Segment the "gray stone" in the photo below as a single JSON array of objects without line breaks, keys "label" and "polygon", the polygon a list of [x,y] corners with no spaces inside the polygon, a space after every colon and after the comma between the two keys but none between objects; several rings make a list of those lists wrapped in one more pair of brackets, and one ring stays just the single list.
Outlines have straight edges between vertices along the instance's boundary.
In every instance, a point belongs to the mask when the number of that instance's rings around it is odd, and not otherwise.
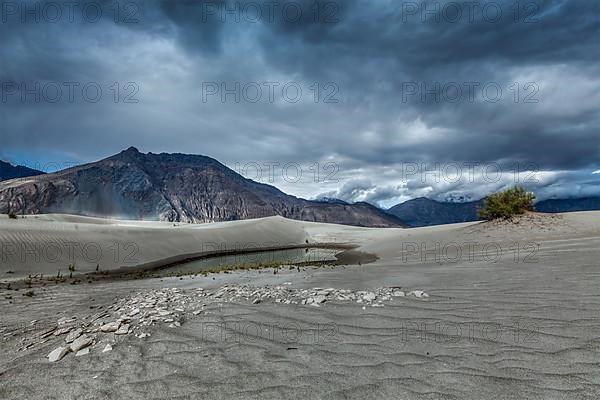
[{"label": "gray stone", "polygon": [[107,333],[111,332],[115,332],[119,329],[120,325],[120,322],[111,322],[101,326],[100,330],[103,332]]},{"label": "gray stone", "polygon": [[115,333],[115,335],[124,335],[129,333],[129,324],[122,324]]},{"label": "gray stone", "polygon": [[313,303],[318,303],[316,304],[324,303],[326,300],[326,296],[322,295],[318,295],[313,298]]},{"label": "gray stone", "polygon": [[69,352],[69,348],[67,347],[58,347],[58,348],[54,350],[47,356],[49,360],[49,362],[55,362],[59,361]]},{"label": "gray stone", "polygon": [[426,298],[430,296],[426,293],[420,290],[414,290],[409,293],[409,295],[411,295],[417,298]]},{"label": "gray stone", "polygon": [[88,354],[90,353],[90,349],[91,348],[87,347],[83,349],[78,351],[75,355],[77,357],[83,356]]},{"label": "gray stone", "polygon": [[89,337],[84,335],[85,336],[81,336],[77,339],[70,345],[71,351],[76,352],[80,351],[82,349],[87,347],[91,345],[93,341],[93,339]]},{"label": "gray stone", "polygon": [[368,293],[364,294],[363,299],[370,302],[375,300],[376,299],[376,295],[375,294],[371,292],[366,292]]},{"label": "gray stone", "polygon": [[61,328],[57,330],[54,332],[54,336],[57,336],[69,333],[73,328],[71,327],[64,327],[66,328]]},{"label": "gray stone", "polygon": [[83,332],[82,329],[77,329],[70,332],[65,339],[66,343],[71,343],[81,336]]}]

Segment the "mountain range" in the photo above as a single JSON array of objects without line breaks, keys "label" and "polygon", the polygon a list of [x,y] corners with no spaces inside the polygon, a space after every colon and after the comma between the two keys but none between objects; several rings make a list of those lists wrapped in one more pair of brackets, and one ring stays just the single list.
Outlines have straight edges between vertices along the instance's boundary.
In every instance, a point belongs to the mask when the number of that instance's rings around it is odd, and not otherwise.
[{"label": "mountain range", "polygon": [[[478,220],[477,210],[483,206],[484,199],[467,202],[442,202],[422,197],[407,201],[385,211],[365,202],[351,204],[335,198],[307,200],[289,195],[272,186],[247,179],[212,158],[198,155],[142,153],[132,147],[108,158],[50,174],[0,161],[0,213],[14,212],[18,214],[63,213],[115,218],[198,223],[257,218],[278,215],[292,219],[370,227],[417,227],[474,221]],[[542,212],[559,212],[600,210],[600,197],[570,199],[551,199],[535,203],[536,210]]]},{"label": "mountain range", "polygon": [[[411,227],[417,227],[455,223],[475,221],[479,220],[477,210],[482,207],[485,199],[468,202],[441,202],[422,197],[407,201],[392,207],[386,211],[397,217]],[[535,210],[539,212],[549,213],[600,210],[600,197],[590,197],[586,198],[562,199],[550,199],[537,202],[534,206]]]},{"label": "mountain range", "polygon": [[540,212],[553,213],[584,211],[600,210],[600,197],[587,197],[585,198],[561,199],[550,199],[539,202],[535,204],[535,209]]},{"label": "mountain range", "polygon": [[440,202],[423,197],[401,203],[387,210],[387,212],[397,217],[412,227],[416,227],[445,224],[465,222],[478,220],[477,209],[483,206],[483,199],[477,201],[457,203],[459,202]]},{"label": "mountain range", "polygon": [[14,166],[11,164],[0,160],[0,181],[18,178],[40,175],[45,174],[41,171],[40,171],[22,166]]},{"label": "mountain range", "polygon": [[198,223],[257,218],[279,215],[290,219],[371,227],[400,227],[405,225],[398,218],[367,203],[357,203],[353,204],[304,200],[287,194],[274,187],[247,179],[212,158],[198,155],[142,153],[132,147],[118,154],[100,161],[71,168],[55,173],[0,182],[0,213],[14,212],[18,214],[63,213],[116,218]]}]

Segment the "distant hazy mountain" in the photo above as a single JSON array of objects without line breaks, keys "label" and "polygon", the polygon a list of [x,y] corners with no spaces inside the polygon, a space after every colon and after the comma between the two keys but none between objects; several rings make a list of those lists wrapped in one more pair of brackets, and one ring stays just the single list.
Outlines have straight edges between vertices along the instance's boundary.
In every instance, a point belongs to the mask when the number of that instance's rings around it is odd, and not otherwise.
[{"label": "distant hazy mountain", "polygon": [[293,219],[374,227],[393,227],[402,226],[402,221],[367,203],[343,204],[305,200],[288,195],[272,186],[255,182],[243,177],[212,158],[195,155],[173,154],[143,154],[133,147],[121,153],[100,161],[37,177],[0,183],[0,213],[6,213],[9,209],[19,213],[24,209],[26,214],[47,213],[69,213],[93,216],[110,216],[120,218],[190,222],[207,222],[245,219],[279,215]]},{"label": "distant hazy mountain", "polygon": [[321,197],[315,200],[316,201],[321,203],[338,204],[348,205],[349,203],[343,200],[335,198],[325,197]]},{"label": "distant hazy mountain", "polygon": [[43,172],[33,169],[28,168],[23,166],[14,166],[9,163],[0,160],[0,181],[8,180],[10,179],[26,177],[40,175],[44,174]]},{"label": "distant hazy mountain", "polygon": [[[476,201],[459,203],[449,202],[440,202],[425,198],[417,198],[397,205],[386,211],[397,217],[410,226],[415,227],[445,224],[474,221],[480,220],[477,215],[477,210],[483,206],[484,199]],[[539,212],[556,213],[578,211],[600,210],[600,197],[589,197],[591,198],[569,199],[556,199],[540,201],[535,204],[535,210]]]},{"label": "distant hazy mountain", "polygon": [[462,203],[446,202],[440,202],[423,197],[407,201],[390,208],[387,212],[397,217],[410,226],[415,227],[455,223],[473,221],[478,220],[477,213],[477,209],[482,206],[483,200]]},{"label": "distant hazy mountain", "polygon": [[564,212],[585,211],[600,210],[600,197],[587,197],[589,198],[566,199],[551,199],[538,202],[535,206],[536,210],[541,212],[554,213]]}]

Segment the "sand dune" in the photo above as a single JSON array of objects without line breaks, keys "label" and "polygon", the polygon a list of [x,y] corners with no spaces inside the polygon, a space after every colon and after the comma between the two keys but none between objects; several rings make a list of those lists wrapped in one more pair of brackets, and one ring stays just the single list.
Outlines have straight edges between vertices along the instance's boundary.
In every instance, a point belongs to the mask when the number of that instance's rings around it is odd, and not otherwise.
[{"label": "sand dune", "polygon": [[[83,273],[95,271],[97,265],[104,271],[125,267],[150,266],[205,254],[217,253],[228,250],[240,250],[284,247],[305,244],[307,236],[301,223],[279,217],[273,217],[257,220],[249,220],[208,224],[176,224],[165,222],[126,221],[53,214],[9,220],[6,216],[0,216],[0,254],[2,278],[17,278],[33,274],[54,275],[60,269],[63,274],[68,271],[68,266],[73,263],[77,271]],[[14,274],[5,275],[8,270]]]},{"label": "sand dune", "polygon": [[[600,394],[600,293],[600,212],[563,214],[553,219],[533,217],[516,224],[464,224],[414,229],[366,229],[299,222],[295,231],[282,219],[225,225],[238,231],[262,224],[265,237],[270,238],[276,224],[292,238],[356,243],[360,250],[376,253],[380,258],[374,264],[331,268],[305,268],[300,272],[283,270],[278,274],[248,271],[206,277],[135,280],[88,285],[64,285],[39,288],[32,299],[4,289],[0,301],[3,312],[0,371],[0,398],[62,399],[167,398],[280,399],[285,398],[366,399],[596,399]],[[227,284],[242,283],[259,287],[281,285],[286,282],[293,288],[331,287],[366,290],[384,286],[402,286],[404,290],[423,289],[431,296],[425,300],[399,296],[380,308],[341,302],[326,302],[320,307],[286,305],[267,300],[262,302],[205,300],[205,311],[199,315],[185,314],[180,328],[168,328],[166,324],[153,327],[149,338],[141,339],[131,336],[114,337],[114,351],[102,354],[103,341],[85,357],[67,357],[58,363],[49,363],[45,356],[63,340],[59,337],[26,351],[16,352],[22,337],[56,324],[58,317],[89,315],[91,306],[111,304],[114,299],[165,287],[177,287],[192,294],[199,286],[210,291]],[[456,260],[449,251],[462,243],[467,254]],[[228,230],[222,227],[196,229],[209,233]],[[152,238],[151,227],[144,227],[144,234]],[[293,326],[294,336],[281,334]],[[490,249],[502,249],[500,257]],[[10,292],[12,305],[4,296]],[[165,232],[185,230],[173,227]]]}]

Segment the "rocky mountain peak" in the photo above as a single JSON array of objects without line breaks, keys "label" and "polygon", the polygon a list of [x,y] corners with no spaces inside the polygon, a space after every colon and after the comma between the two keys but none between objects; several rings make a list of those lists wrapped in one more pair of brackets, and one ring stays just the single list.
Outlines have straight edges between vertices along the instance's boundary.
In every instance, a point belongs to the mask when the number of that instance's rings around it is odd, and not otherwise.
[{"label": "rocky mountain peak", "polygon": [[367,204],[324,203],[302,199],[283,193],[276,187],[256,182],[245,178],[216,160],[206,156],[181,154],[144,154],[134,147],[130,148],[106,159],[48,175],[34,181],[21,181],[16,184],[0,186],[0,213],[12,210],[31,214],[44,213],[67,213],[101,217],[189,222],[197,223],[259,218],[277,215],[292,219],[363,226],[396,227],[404,225],[399,219]]}]

